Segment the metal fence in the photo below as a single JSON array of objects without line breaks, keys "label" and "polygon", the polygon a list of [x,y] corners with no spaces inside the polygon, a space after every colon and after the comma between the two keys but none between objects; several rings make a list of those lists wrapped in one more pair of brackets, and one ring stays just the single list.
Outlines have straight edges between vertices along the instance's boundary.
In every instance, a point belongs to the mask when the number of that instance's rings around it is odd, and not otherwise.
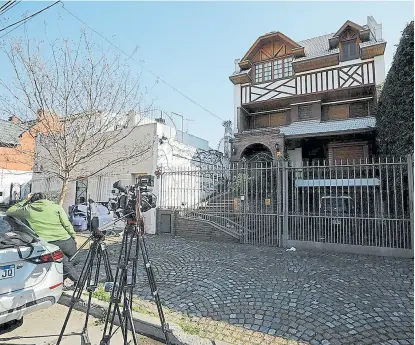
[{"label": "metal fence", "polygon": [[[132,174],[104,174],[92,176],[86,179],[72,180],[70,181],[66,200],[70,205],[80,201],[81,196],[86,200],[90,198],[97,201],[108,201],[111,195],[112,186],[115,181],[120,180],[123,185],[130,185],[132,182]],[[49,199],[58,202],[60,193],[62,186],[62,182],[60,179],[53,177],[40,177],[42,178],[37,178],[32,181],[32,192],[44,192]]]},{"label": "metal fence", "polygon": [[181,217],[196,219],[212,224],[217,228],[237,238],[244,243],[312,248],[330,248],[343,251],[392,255],[411,255],[413,248],[413,158],[408,156],[404,158],[376,159],[357,161],[341,161],[311,165],[304,163],[301,167],[292,166],[290,162],[284,161],[243,163],[235,164],[228,168],[219,168],[164,172],[160,181],[159,209],[176,209]]}]

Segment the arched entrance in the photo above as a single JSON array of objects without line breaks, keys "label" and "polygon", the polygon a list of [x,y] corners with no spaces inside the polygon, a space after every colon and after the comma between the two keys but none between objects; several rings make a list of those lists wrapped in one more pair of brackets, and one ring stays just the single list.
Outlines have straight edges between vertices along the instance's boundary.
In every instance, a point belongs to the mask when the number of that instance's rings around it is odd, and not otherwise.
[{"label": "arched entrance", "polygon": [[248,162],[268,162],[273,160],[273,156],[271,150],[266,146],[260,143],[256,143],[250,145],[245,148],[241,155],[241,159],[245,159]]}]

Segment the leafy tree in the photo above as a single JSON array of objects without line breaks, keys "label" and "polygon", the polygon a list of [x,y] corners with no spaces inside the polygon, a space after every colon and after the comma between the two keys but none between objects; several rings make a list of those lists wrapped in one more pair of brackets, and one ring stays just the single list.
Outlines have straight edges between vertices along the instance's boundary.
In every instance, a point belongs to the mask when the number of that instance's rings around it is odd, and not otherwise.
[{"label": "leafy tree", "polygon": [[385,155],[402,156],[408,154],[413,153],[414,136],[414,23],[413,21],[406,26],[403,32],[401,39],[394,57],[393,62],[382,89],[379,101],[377,113],[377,136],[378,146],[381,154]]}]

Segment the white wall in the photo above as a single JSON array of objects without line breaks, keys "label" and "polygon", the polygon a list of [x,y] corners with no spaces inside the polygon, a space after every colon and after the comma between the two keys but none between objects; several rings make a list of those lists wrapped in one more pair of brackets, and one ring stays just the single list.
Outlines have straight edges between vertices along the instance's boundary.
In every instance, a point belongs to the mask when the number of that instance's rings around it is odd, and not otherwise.
[{"label": "white wall", "polygon": [[236,84],[235,86],[234,84],[234,114],[233,129],[234,133],[237,133],[238,131],[238,109],[241,105],[241,86],[240,84]]},{"label": "white wall", "polygon": [[293,167],[301,167],[302,165],[302,148],[296,148],[293,150],[287,150],[288,156],[289,154],[289,159],[292,163]]},{"label": "white wall", "polygon": [[[138,158],[133,158],[104,169],[88,179],[88,188],[87,197],[101,201],[107,200],[111,194],[112,184],[119,179],[125,186],[135,183],[135,174],[144,174],[153,175],[159,166],[165,171],[171,169],[194,169],[195,163],[190,160],[198,149],[196,147],[182,143],[181,133],[174,128],[154,121],[148,123],[138,126],[127,138],[105,152],[90,160],[85,164],[77,168],[79,176],[87,175],[103,166],[103,162],[113,159],[117,155],[139,143],[150,149]],[[181,192],[176,194],[171,202],[173,204],[181,203],[184,199],[189,200],[193,195],[192,188],[189,183],[199,186],[197,179],[190,179],[185,175],[178,181],[173,179],[170,183],[177,187],[186,185],[186,193],[182,187]],[[45,174],[37,174],[37,180],[34,184],[35,191],[44,191],[52,188],[58,191],[60,187],[59,181],[45,183]],[[156,230],[156,209],[144,213],[146,232],[153,235]],[[68,211],[69,206],[74,204],[76,192],[76,181],[69,182],[67,195],[63,205],[64,209]],[[206,149],[208,142],[202,139],[188,135],[184,135],[185,141],[201,148]],[[155,177],[155,185],[152,192],[158,197],[158,204],[161,196],[160,185],[161,180]],[[161,145],[159,141],[163,136],[167,138],[166,142]]]},{"label": "white wall", "polygon": [[377,56],[374,58],[375,70],[375,81],[376,85],[378,85],[382,84],[385,80],[385,64],[384,57],[382,54],[381,56]]}]

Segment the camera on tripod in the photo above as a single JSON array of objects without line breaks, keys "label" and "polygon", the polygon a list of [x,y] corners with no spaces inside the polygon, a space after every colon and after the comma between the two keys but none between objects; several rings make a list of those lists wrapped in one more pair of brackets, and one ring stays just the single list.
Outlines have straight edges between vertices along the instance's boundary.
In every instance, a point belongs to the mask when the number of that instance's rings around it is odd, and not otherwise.
[{"label": "camera on tripod", "polygon": [[112,192],[113,196],[110,199],[108,204],[118,218],[129,215],[126,217],[127,221],[136,219],[137,198],[138,198],[137,192],[139,192],[140,201],[140,211],[144,213],[156,207],[156,197],[152,192],[152,188],[154,185],[154,177],[150,175],[145,175],[137,177],[135,185],[123,186],[120,181],[114,182]]}]

